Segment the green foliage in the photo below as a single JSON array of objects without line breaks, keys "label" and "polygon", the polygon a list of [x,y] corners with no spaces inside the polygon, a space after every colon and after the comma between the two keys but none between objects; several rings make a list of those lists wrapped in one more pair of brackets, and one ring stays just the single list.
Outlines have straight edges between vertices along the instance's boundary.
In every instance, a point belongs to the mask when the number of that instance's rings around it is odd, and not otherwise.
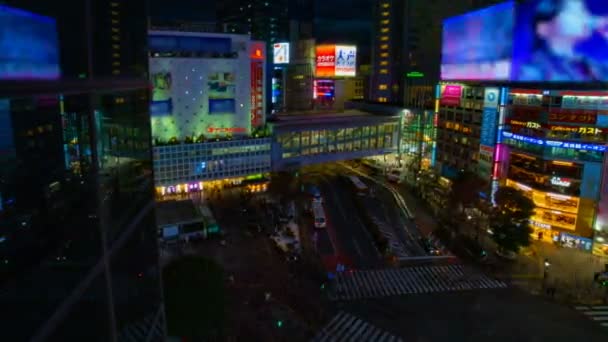
[{"label": "green foliage", "polygon": [[172,262],[163,270],[164,296],[168,331],[169,335],[190,338],[204,338],[217,337],[222,334],[225,321],[225,296],[223,270],[218,264],[211,260],[194,256],[187,256]]},{"label": "green foliage", "polygon": [[516,189],[509,187],[500,187],[495,194],[496,207],[492,210],[490,218],[490,225],[493,231],[492,238],[500,248],[506,251],[518,252],[519,248],[530,244],[530,239],[531,229],[529,225],[529,220],[534,212],[534,204],[532,200],[526,197],[524,193]]},{"label": "green foliage", "polygon": [[478,175],[469,171],[460,172],[458,179],[453,180],[450,195],[450,201],[454,209],[459,206],[463,208],[475,206],[477,205],[479,198],[479,192],[483,190],[486,185],[485,181],[481,179]]}]

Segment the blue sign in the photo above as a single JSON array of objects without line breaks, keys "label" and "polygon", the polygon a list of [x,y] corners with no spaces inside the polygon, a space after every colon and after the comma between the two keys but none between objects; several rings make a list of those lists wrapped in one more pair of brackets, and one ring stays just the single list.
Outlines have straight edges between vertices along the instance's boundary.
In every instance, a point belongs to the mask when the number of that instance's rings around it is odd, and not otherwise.
[{"label": "blue sign", "polygon": [[480,136],[480,144],[493,147],[496,142],[496,138],[495,134],[497,126],[497,108],[484,108],[483,113],[481,129]]},{"label": "blue sign", "polygon": [[484,104],[480,137],[480,144],[492,147],[496,145],[496,133],[498,124],[497,121],[499,88],[486,88],[484,95]]},{"label": "blue sign", "polygon": [[539,145],[545,145],[551,147],[571,149],[576,150],[594,151],[605,152],[606,150],[606,145],[590,144],[585,144],[569,142],[559,141],[545,140],[540,138],[536,138],[518,135],[510,132],[503,132],[502,134],[504,138],[507,138],[528,143]]}]

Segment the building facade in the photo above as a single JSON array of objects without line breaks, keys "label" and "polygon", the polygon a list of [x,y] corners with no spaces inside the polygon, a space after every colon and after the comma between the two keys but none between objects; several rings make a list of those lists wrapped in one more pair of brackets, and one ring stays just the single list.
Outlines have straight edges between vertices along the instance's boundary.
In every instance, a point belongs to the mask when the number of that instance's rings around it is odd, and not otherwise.
[{"label": "building facade", "polygon": [[[502,0],[420,1],[384,0],[374,0],[373,6],[372,61],[373,74],[371,82],[371,101],[404,104],[414,109],[425,109],[420,107],[412,107],[412,100],[420,101],[421,96],[427,102],[434,97],[432,88],[439,82],[439,69],[441,57],[441,36],[443,19],[475,8],[479,8],[500,2]],[[407,77],[408,73],[418,77]]]},{"label": "building facade", "polygon": [[592,250],[595,223],[600,200],[603,166],[606,150],[607,126],[604,119],[608,117],[605,104],[608,94],[603,91],[594,92],[586,91],[547,91],[532,89],[511,89],[509,93],[508,108],[504,125],[504,129],[500,131],[498,139],[500,143],[496,159],[500,161],[497,171],[506,184],[522,191],[534,201],[536,208],[531,223],[537,237],[558,242],[566,246],[587,251]]},{"label": "building facade", "polygon": [[601,210],[606,199],[604,188],[605,184],[606,120],[608,108],[605,104],[608,94],[603,91],[526,89],[462,84],[458,83],[447,83],[437,86],[437,108],[438,112],[436,166],[441,175],[448,178],[457,178],[460,171],[466,170],[476,173],[492,186],[486,190],[489,196],[500,185],[510,186],[522,191],[532,199],[536,206],[531,222],[535,238],[559,243],[566,246],[603,255],[607,255],[605,219]]},{"label": "building facade", "polygon": [[[165,335],[157,240],[153,206],[154,194],[150,139],[148,81],[144,78],[120,78],[111,71],[102,78],[93,71],[105,69],[97,64],[91,45],[85,43],[93,34],[94,22],[89,21],[93,7],[79,13],[80,5],[75,5],[71,25],[86,28],[81,36],[61,35],[61,27],[67,27],[63,16],[52,18],[53,11],[31,14],[2,8],[4,14],[26,16],[10,22],[19,23],[29,29],[0,26],[4,34],[20,34],[17,44],[28,43],[27,51],[20,45],[15,47],[12,63],[20,63],[20,53],[28,52],[24,67],[32,67],[32,56],[46,56],[57,40],[49,40],[51,27],[48,23],[56,23],[59,33],[59,51],[80,51],[67,59],[80,58],[74,66],[85,65],[85,78],[73,77],[69,69],[64,79],[37,81],[38,67],[30,69],[29,80],[0,80],[0,225],[4,228],[0,234],[0,298],[3,339],[15,341],[71,341],[76,340],[99,341],[139,340],[162,341]],[[36,26],[42,22],[46,25],[43,31]],[[147,66],[146,59],[135,64]],[[98,62],[105,65],[105,57]],[[138,38],[147,41],[145,35]]]},{"label": "building facade", "polygon": [[265,109],[266,51],[264,42],[252,41],[245,35],[166,31],[150,31],[150,72],[154,88],[151,112],[152,137],[154,145],[154,162],[156,190],[159,196],[203,190],[207,182],[209,186],[213,181],[229,179],[233,182],[252,174],[262,174],[270,171],[270,143],[263,137],[268,136],[265,124]]}]

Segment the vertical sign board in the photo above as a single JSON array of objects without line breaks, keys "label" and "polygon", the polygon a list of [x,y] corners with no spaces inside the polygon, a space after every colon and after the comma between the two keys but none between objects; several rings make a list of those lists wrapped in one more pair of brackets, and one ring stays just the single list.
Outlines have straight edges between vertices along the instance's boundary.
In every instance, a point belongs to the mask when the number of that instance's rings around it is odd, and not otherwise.
[{"label": "vertical sign board", "polygon": [[331,77],[335,76],[336,58],[336,45],[320,45],[316,47],[316,77]]},{"label": "vertical sign board", "polygon": [[290,57],[289,52],[290,44],[288,43],[277,43],[273,44],[273,60],[274,64],[288,64],[289,62]]},{"label": "vertical sign board", "polygon": [[264,104],[263,89],[263,62],[259,61],[252,61],[251,64],[251,109],[251,128],[260,126],[263,122],[263,108]]},{"label": "vertical sign board", "polygon": [[489,178],[492,172],[494,161],[494,148],[496,144],[497,117],[498,111],[499,89],[494,87],[485,88],[484,95],[484,99],[482,121],[480,139],[480,145],[478,165],[479,165],[478,170],[479,175],[485,178]]}]

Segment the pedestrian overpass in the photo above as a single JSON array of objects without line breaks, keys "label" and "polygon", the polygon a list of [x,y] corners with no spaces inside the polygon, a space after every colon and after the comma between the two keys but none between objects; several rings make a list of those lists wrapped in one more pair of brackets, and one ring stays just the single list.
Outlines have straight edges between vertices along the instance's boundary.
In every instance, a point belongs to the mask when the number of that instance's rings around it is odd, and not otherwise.
[{"label": "pedestrian overpass", "polygon": [[272,145],[272,167],[273,171],[298,168],[307,165],[347,160],[380,155],[394,153],[398,151],[400,133],[400,115],[375,115],[355,110],[351,110],[343,113],[320,114],[314,115],[283,115],[270,123],[273,132]]}]

